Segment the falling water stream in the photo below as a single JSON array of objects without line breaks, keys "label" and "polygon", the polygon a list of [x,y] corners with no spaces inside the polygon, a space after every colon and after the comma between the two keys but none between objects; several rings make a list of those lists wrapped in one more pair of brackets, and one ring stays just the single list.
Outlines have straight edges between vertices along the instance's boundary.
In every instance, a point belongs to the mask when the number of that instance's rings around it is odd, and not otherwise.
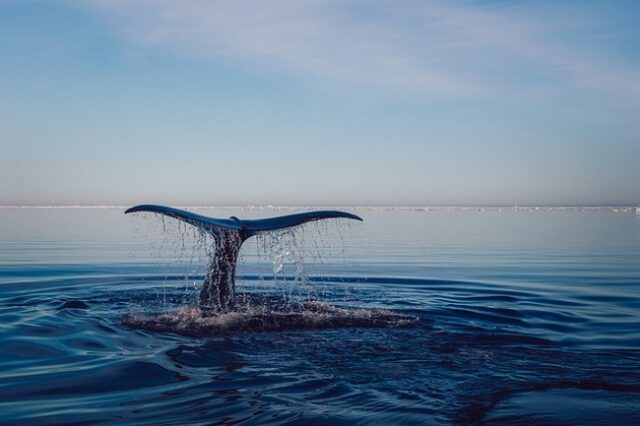
[{"label": "falling water stream", "polygon": [[[343,303],[339,307],[322,300],[326,290],[326,283],[319,289],[310,282],[305,272],[305,256],[311,257],[317,262],[322,262],[323,252],[330,247],[324,235],[341,236],[331,241],[342,243],[343,229],[337,219],[320,223],[316,222],[296,227],[259,233],[252,244],[247,244],[251,257],[257,258],[258,281],[263,288],[254,293],[242,291],[242,280],[237,281],[233,302],[229,307],[217,310],[204,309],[193,302],[197,300],[198,284],[185,285],[185,295],[180,300],[180,305],[167,311],[166,287],[162,288],[163,311],[147,313],[135,312],[125,315],[124,322],[127,326],[158,332],[171,332],[192,336],[211,336],[226,332],[249,331],[272,331],[298,329],[315,329],[349,327],[403,327],[410,326],[418,321],[417,317],[397,313],[384,309],[368,309],[351,307]],[[214,273],[220,262],[214,261],[216,243],[206,230],[180,223],[176,228],[171,228],[178,236],[171,239],[178,244],[176,263],[201,264],[204,256],[207,270],[205,276]],[[161,217],[163,233],[171,232],[165,219]],[[265,260],[269,267],[266,275],[261,260]],[[241,267],[245,256],[241,252],[239,261]]]}]

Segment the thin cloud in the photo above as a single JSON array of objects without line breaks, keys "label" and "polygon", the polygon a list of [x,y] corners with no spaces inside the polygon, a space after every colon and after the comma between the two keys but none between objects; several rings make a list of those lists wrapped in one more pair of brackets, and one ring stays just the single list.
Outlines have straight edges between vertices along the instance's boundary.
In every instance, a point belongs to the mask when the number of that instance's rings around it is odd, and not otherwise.
[{"label": "thin cloud", "polygon": [[[550,93],[571,88],[636,99],[640,98],[640,74],[637,69],[596,49],[581,45],[575,40],[589,32],[590,20],[598,20],[578,7],[550,9],[542,13],[526,3],[507,6],[497,3],[481,6],[461,2],[405,0],[356,0],[352,1],[322,0],[293,1],[285,0],[227,0],[215,1],[193,0],[93,0],[80,2],[85,6],[110,16],[128,36],[145,45],[165,47],[189,54],[244,63],[248,67],[290,71],[303,75],[370,86],[390,87],[436,97],[468,97],[546,91]],[[567,35],[566,27],[578,29],[574,35]],[[579,19],[585,19],[582,29]]]}]

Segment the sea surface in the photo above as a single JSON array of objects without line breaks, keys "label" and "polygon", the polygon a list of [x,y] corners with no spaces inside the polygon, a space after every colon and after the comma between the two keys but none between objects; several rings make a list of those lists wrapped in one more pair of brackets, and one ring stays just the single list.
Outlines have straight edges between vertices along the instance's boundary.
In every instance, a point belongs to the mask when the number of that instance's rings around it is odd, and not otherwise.
[{"label": "sea surface", "polygon": [[[243,294],[277,298],[295,307],[307,302],[357,312],[386,312],[414,318],[415,322],[380,326],[337,321],[325,328],[307,328],[303,322],[268,331],[257,329],[219,329],[201,337],[129,327],[123,320],[126,316],[176,312],[195,306],[210,242],[188,225],[149,214],[125,215],[122,208],[1,208],[0,213],[0,423],[9,425],[86,424],[180,425],[185,424],[287,424],[512,425],[640,424],[640,217],[633,209],[483,208],[453,209],[351,209],[365,221],[332,220],[250,240],[243,246],[236,290]],[[266,217],[293,212],[285,209],[197,209],[208,216]]]}]

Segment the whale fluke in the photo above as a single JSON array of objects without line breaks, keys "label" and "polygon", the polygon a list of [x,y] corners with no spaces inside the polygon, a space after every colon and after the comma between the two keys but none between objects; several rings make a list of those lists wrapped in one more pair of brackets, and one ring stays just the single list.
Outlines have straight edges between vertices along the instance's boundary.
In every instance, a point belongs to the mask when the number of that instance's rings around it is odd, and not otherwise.
[{"label": "whale fluke", "polygon": [[233,301],[235,290],[235,272],[238,255],[243,242],[258,233],[298,226],[308,222],[334,218],[343,218],[363,221],[360,217],[350,213],[339,211],[313,211],[262,219],[244,220],[233,217],[227,219],[221,218],[212,218],[184,210],[158,205],[149,205],[145,204],[132,207],[126,210],[125,214],[137,212],[151,212],[171,217],[183,221],[208,232],[213,236],[215,243],[215,249],[209,265],[199,299],[200,307],[208,309],[226,309]]},{"label": "whale fluke", "polygon": [[239,223],[232,219],[227,219],[211,218],[188,211],[160,205],[138,205],[130,208],[125,211],[125,214],[137,212],[152,212],[178,219],[198,227],[219,227],[237,230],[241,230],[242,227]]},{"label": "whale fluke", "polygon": [[218,218],[213,218],[201,215],[188,211],[160,205],[149,205],[145,204],[132,207],[126,210],[125,214],[137,212],[152,212],[175,218],[186,222],[195,226],[207,228],[213,227],[224,228],[247,232],[249,237],[259,232],[264,232],[297,226],[312,221],[334,218],[347,218],[362,221],[360,217],[350,213],[339,211],[313,211],[262,219],[247,220],[243,220],[233,217],[228,219]]}]

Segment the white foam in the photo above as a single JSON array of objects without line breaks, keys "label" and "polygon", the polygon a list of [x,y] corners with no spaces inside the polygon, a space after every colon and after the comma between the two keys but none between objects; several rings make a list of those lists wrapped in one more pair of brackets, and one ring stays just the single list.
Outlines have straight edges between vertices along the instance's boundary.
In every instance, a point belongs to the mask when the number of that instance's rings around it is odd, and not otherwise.
[{"label": "white foam", "polygon": [[384,328],[409,326],[417,322],[416,317],[381,309],[345,308],[332,306],[322,302],[315,301],[302,304],[275,306],[271,304],[261,305],[250,305],[224,312],[211,312],[193,307],[185,307],[169,312],[149,315],[131,314],[124,317],[124,322],[127,326],[159,332],[169,332],[192,336],[210,336],[226,332],[291,330],[296,329],[317,329],[351,327]]}]

